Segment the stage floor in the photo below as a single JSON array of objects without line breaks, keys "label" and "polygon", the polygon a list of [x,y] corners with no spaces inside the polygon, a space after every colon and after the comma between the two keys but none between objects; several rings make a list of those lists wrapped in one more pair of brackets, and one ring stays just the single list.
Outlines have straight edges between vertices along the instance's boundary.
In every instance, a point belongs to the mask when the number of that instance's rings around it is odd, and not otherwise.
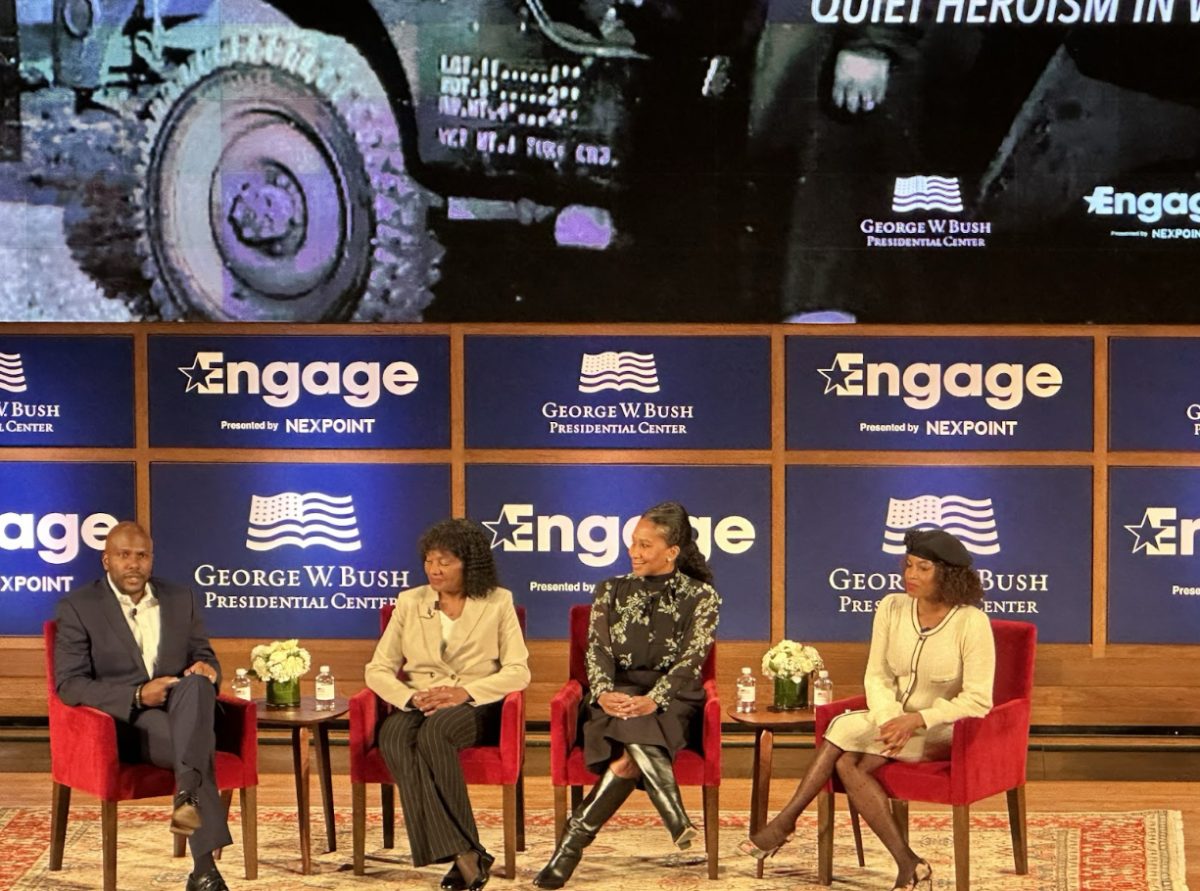
[{"label": "stage floor", "polygon": [[[1200,783],[1192,782],[1157,782],[1033,781],[1027,787],[1027,806],[1030,814],[1039,810],[1065,812],[1129,811],[1148,809],[1175,809],[1183,814],[1188,887],[1200,889]],[[49,805],[50,783],[48,773],[0,773],[3,805]],[[289,774],[262,774],[258,797],[259,806],[269,808],[295,806],[294,780]],[[553,812],[551,789],[547,776],[533,776],[526,779],[526,809]],[[721,788],[721,808],[725,811],[748,808],[750,795],[749,780],[733,778],[724,781]],[[499,808],[501,804],[499,789],[491,787],[471,787],[471,795],[479,808]],[[347,775],[334,775],[335,808],[348,812],[350,807],[350,787]],[[788,796],[793,780],[781,777],[772,787],[771,810],[777,809]],[[973,807],[973,812],[1003,811],[1006,805],[1002,795]],[[698,789],[685,789],[685,801],[690,811],[699,814],[701,810]],[[634,796],[626,806],[631,809],[651,809],[644,796]],[[90,796],[80,795],[73,800],[79,804],[91,803]],[[913,803],[912,812],[937,809]],[[377,806],[377,796],[371,795],[367,802]]]}]

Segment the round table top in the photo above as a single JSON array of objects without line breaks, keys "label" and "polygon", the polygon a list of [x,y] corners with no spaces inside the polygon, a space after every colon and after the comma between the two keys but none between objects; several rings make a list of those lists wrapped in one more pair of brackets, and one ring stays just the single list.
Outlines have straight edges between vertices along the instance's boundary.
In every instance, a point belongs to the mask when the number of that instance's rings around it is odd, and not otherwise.
[{"label": "round table top", "polygon": [[760,707],[756,711],[747,713],[738,712],[735,705],[731,705],[727,711],[727,715],[735,721],[751,726],[773,729],[796,729],[806,725],[811,725],[814,720],[814,713],[812,708],[789,710],[776,710],[772,707]]},{"label": "round table top", "polygon": [[299,707],[281,708],[268,706],[263,696],[253,699],[257,706],[257,723],[287,726],[301,726],[317,724],[344,716],[349,710],[348,700],[342,696],[335,697],[333,710],[317,710],[315,696],[302,696]]}]

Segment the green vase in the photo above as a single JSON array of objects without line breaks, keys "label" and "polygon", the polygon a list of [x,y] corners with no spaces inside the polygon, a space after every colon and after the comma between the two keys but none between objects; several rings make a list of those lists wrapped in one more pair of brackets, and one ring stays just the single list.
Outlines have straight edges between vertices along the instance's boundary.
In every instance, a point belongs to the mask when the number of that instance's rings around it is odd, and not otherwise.
[{"label": "green vase", "polygon": [[808,677],[806,676],[798,682],[789,678],[777,677],[774,681],[774,709],[779,711],[802,710],[809,708],[809,692]]},{"label": "green vase", "polygon": [[266,703],[269,708],[293,708],[300,705],[300,683],[298,678],[290,681],[282,681],[268,680],[266,684]]}]

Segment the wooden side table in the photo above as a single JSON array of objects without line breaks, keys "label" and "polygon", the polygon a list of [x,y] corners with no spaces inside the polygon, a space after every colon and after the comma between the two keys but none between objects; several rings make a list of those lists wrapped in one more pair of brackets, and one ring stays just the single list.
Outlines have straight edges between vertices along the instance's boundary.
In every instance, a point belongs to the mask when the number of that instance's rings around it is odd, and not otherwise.
[{"label": "wooden side table", "polygon": [[336,850],[331,771],[329,755],[328,722],[348,713],[348,700],[337,696],[332,710],[317,711],[315,697],[303,696],[299,706],[294,708],[273,708],[266,705],[265,699],[257,699],[257,722],[260,727],[285,727],[290,728],[297,797],[300,842],[303,874],[307,875],[312,873],[310,813],[310,738],[314,727],[317,735],[316,756],[324,812],[327,848],[328,853]]},{"label": "wooden side table", "polygon": [[[728,716],[737,722],[753,727],[755,731],[755,750],[752,773],[752,790],[750,814],[750,834],[757,832],[766,822],[772,766],[774,735],[776,731],[788,732],[803,731],[812,732],[814,716],[812,709],[785,711],[771,711],[765,708],[749,713],[738,712],[734,704],[727,711]],[[764,861],[759,859],[756,863],[756,874],[760,879],[763,875]]]}]

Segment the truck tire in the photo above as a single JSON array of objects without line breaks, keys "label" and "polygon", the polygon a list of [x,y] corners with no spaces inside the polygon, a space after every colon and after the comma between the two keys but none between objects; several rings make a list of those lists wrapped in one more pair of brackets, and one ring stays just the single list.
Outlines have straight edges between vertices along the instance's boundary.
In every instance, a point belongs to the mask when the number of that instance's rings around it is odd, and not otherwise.
[{"label": "truck tire", "polygon": [[138,251],[156,308],[162,317],[241,321],[418,320],[430,300],[441,249],[425,224],[429,195],[407,175],[397,124],[383,87],[360,53],[342,39],[289,26],[228,35],[190,58],[147,106],[147,132],[141,146],[135,201]]}]

